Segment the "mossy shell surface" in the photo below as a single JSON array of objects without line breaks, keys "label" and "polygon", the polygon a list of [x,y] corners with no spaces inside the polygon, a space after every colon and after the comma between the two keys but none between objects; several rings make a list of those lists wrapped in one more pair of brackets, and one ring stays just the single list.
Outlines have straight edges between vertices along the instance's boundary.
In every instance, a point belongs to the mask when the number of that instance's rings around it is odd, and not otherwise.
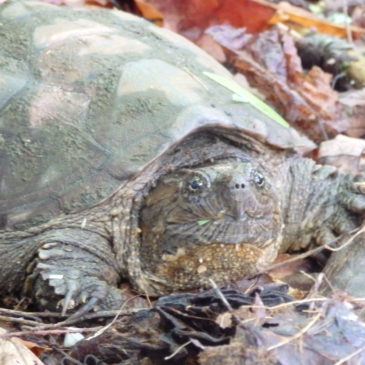
[{"label": "mossy shell surface", "polygon": [[237,128],[276,148],[287,149],[299,147],[310,148],[312,144],[292,129],[281,126],[250,105],[233,103],[231,92],[205,75],[205,71],[231,78],[230,73],[203,51],[185,39],[165,29],[159,28],[144,20],[118,10],[88,9],[60,7],[34,1],[9,0],[0,5],[0,225],[7,228],[44,222],[57,215],[87,208],[109,196],[124,182],[136,174],[143,173],[143,168],[152,160],[157,158],[172,145],[201,127],[217,124],[230,128]]}]

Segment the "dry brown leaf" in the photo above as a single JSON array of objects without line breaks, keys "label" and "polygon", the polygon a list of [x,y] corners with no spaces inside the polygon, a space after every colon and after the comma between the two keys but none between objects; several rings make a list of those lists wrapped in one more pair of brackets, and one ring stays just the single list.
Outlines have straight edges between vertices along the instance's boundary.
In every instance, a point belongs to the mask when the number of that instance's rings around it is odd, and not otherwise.
[{"label": "dry brown leaf", "polygon": [[[298,300],[306,295],[313,285],[314,281],[311,277],[311,274],[307,274],[315,271],[315,266],[313,266],[313,262],[305,258],[300,258],[300,255],[290,254],[279,254],[272,266],[275,268],[268,271],[274,282],[283,282],[289,285],[289,294],[293,296]],[[281,263],[283,265],[276,266]],[[297,259],[293,261],[294,257]]]},{"label": "dry brown leaf", "polygon": [[[293,261],[278,267],[278,268],[269,271],[270,276],[272,277],[274,281],[279,281],[283,279],[283,278],[296,272],[304,269],[306,264],[304,260],[302,259],[298,259],[300,260]],[[289,254],[285,253],[286,254],[279,254],[275,261],[272,265],[274,266],[277,264],[284,263],[288,260],[293,258],[294,256],[293,254]]]},{"label": "dry brown leaf", "polygon": [[267,316],[267,312],[266,311],[265,306],[259,294],[257,293],[255,293],[254,302],[253,300],[252,307],[252,311],[257,319],[263,319]]},{"label": "dry brown leaf", "polygon": [[[29,342],[21,340],[17,338],[0,338],[0,365],[15,365],[13,364],[21,365],[44,365],[44,363],[28,348]],[[6,333],[6,331],[0,328],[0,335]]]},{"label": "dry brown leaf", "polygon": [[318,142],[326,139],[346,130],[348,125],[346,119],[342,117],[343,107],[338,98],[338,93],[331,88],[331,75],[324,72],[319,68],[314,66],[306,75],[302,68],[300,59],[293,39],[288,33],[278,29],[272,29],[251,37],[246,43],[242,41],[234,44],[243,43],[242,50],[237,52],[240,48],[232,48],[227,40],[237,38],[243,41],[245,34],[230,26],[211,27],[208,31],[211,36],[224,47],[231,63],[235,66],[236,70],[244,75],[252,87],[257,88],[285,117],[294,127],[300,129],[312,139]]},{"label": "dry brown leaf", "polygon": [[239,50],[243,49],[252,39],[254,35],[247,33],[247,29],[240,27],[242,28],[237,28],[227,24],[221,25],[215,25],[208,28],[205,31],[206,34],[210,35],[220,44],[230,49]]},{"label": "dry brown leaf", "polygon": [[314,66],[307,74],[303,74],[302,77],[298,78],[296,83],[297,91],[313,108],[320,117],[324,119],[331,119],[335,121],[336,117],[338,102],[338,93],[332,89],[330,84],[332,79],[331,75],[323,71],[318,67]]},{"label": "dry brown leaf", "polygon": [[[333,109],[340,108],[340,105],[335,105],[328,110],[324,110],[320,103],[316,103],[315,95],[310,99],[310,89],[316,94],[320,94],[320,90],[317,91],[310,83],[310,79],[303,79],[306,83],[305,88],[301,91],[301,85],[295,85],[267,70],[253,61],[250,57],[240,54],[234,61],[235,67],[245,75],[252,86],[258,88],[266,97],[285,117],[293,126],[301,130],[316,142],[326,139],[329,134],[331,136],[339,133],[337,128],[344,129],[340,123],[336,124],[333,119],[327,119],[331,116],[336,116],[341,113],[340,111],[331,113]],[[322,93],[324,100],[326,94]],[[312,101],[309,104],[308,100]]]},{"label": "dry brown leaf", "polygon": [[40,356],[43,352],[47,350],[47,348],[46,347],[42,347],[37,344],[33,342],[27,341],[20,338],[13,338],[13,342],[14,341],[18,342],[33,352],[36,356]]},{"label": "dry brown leaf", "polygon": [[232,313],[228,312],[224,312],[220,314],[219,314],[216,319],[215,322],[223,329],[231,327],[233,323],[233,317]]},{"label": "dry brown leaf", "polygon": [[[224,43],[231,62],[235,67],[237,71],[245,75],[251,86],[258,89],[285,117],[293,126],[301,130],[314,140],[318,142],[326,139],[346,130],[349,121],[343,116],[343,106],[339,101],[337,92],[332,89],[331,84],[332,76],[324,72],[319,67],[314,67],[306,75],[303,71],[293,39],[290,35],[277,29],[272,29],[259,34],[245,46],[243,51],[238,52]],[[218,41],[222,37],[215,38],[215,33],[210,30],[210,34]]]},{"label": "dry brown leaf", "polygon": [[136,5],[140,11],[142,16],[147,19],[153,20],[156,25],[157,22],[157,25],[162,25],[163,18],[163,14],[159,11],[157,9],[153,4],[149,3],[144,0],[135,0]]},{"label": "dry brown leaf", "polygon": [[340,102],[344,107],[345,111],[348,115],[349,124],[346,130],[346,134],[352,137],[365,137],[365,88],[360,90],[354,90],[343,93],[340,94]]},{"label": "dry brown leaf", "polygon": [[355,174],[365,170],[365,140],[361,139],[348,137],[343,135],[339,135],[331,140],[322,142],[319,149],[319,162],[326,164],[330,164],[340,168],[346,172],[355,173]]},{"label": "dry brown leaf", "polygon": [[226,56],[224,51],[221,45],[216,42],[210,35],[206,34],[204,34],[196,43],[197,45],[203,49],[220,63],[225,63],[226,61]]}]

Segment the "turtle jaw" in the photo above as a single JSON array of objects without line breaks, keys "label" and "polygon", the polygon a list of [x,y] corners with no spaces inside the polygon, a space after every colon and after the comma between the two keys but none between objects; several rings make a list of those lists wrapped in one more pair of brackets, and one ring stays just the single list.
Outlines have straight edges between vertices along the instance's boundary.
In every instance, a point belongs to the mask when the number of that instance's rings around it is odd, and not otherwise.
[{"label": "turtle jaw", "polygon": [[277,250],[271,246],[272,240],[268,240],[265,245],[269,249],[260,248],[255,245],[242,242],[235,244],[209,243],[209,245],[184,248],[178,249],[174,255],[168,254],[162,255],[160,263],[152,273],[156,277],[164,279],[165,285],[162,291],[187,290],[211,287],[213,280],[216,284],[221,286],[226,284],[231,281],[239,280],[245,276],[253,274],[267,266],[276,256]]},{"label": "turtle jaw", "polygon": [[153,294],[161,295],[176,290],[189,290],[204,287],[211,287],[211,279],[218,285],[223,285],[231,281],[235,281],[249,275],[252,275],[263,269],[273,261],[277,255],[281,242],[282,224],[280,214],[275,214],[265,221],[256,220],[252,227],[251,220],[245,222],[228,216],[218,221],[212,221],[200,226],[194,222],[190,223],[169,225],[167,229],[159,234],[155,231],[150,234],[142,230],[142,238],[141,263],[147,279],[157,278],[160,280],[153,280],[146,286],[154,289]]}]

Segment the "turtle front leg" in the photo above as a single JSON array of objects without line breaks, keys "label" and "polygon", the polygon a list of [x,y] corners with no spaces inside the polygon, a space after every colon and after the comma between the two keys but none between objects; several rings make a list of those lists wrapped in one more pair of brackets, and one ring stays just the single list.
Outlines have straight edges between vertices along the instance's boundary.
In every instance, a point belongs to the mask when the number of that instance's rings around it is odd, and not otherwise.
[{"label": "turtle front leg", "polygon": [[114,255],[107,241],[99,235],[89,231],[78,229],[55,229],[42,237],[43,243],[38,250],[37,257],[30,267],[32,271],[27,280],[27,292],[31,291],[36,301],[41,307],[49,309],[58,309],[61,304],[63,315],[67,310],[79,308],[74,315],[81,315],[94,308],[101,309],[117,309],[123,304],[123,293],[116,287],[120,279]]},{"label": "turtle front leg", "polygon": [[[327,218],[322,226],[320,226],[317,232],[316,239],[319,244],[327,244],[333,242],[339,235],[350,232],[359,227],[363,221],[365,210],[365,196],[361,181],[361,176],[355,176],[336,173],[332,178],[333,189],[335,189],[336,193],[330,191],[324,194],[328,196],[328,200],[323,202],[323,204],[327,209]],[[328,190],[332,189],[329,185]]]},{"label": "turtle front leg", "polygon": [[365,215],[365,192],[361,182],[361,176],[345,174],[335,167],[323,165],[316,165],[313,161],[306,159],[297,159],[292,162],[288,171],[288,179],[290,187],[286,200],[288,203],[286,211],[286,223],[284,243],[284,250],[289,249],[296,250],[307,247],[313,241],[319,245],[328,244],[335,241],[337,237],[344,233],[347,233],[360,226]]}]

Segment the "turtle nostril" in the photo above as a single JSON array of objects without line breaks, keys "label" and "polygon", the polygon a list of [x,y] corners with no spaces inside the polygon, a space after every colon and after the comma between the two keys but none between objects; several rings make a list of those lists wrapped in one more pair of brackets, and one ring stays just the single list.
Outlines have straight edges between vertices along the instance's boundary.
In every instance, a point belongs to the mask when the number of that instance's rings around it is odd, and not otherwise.
[{"label": "turtle nostril", "polygon": [[241,189],[239,188],[244,189],[245,188],[245,184],[241,183],[241,184],[236,183],[235,186],[236,189]]}]

